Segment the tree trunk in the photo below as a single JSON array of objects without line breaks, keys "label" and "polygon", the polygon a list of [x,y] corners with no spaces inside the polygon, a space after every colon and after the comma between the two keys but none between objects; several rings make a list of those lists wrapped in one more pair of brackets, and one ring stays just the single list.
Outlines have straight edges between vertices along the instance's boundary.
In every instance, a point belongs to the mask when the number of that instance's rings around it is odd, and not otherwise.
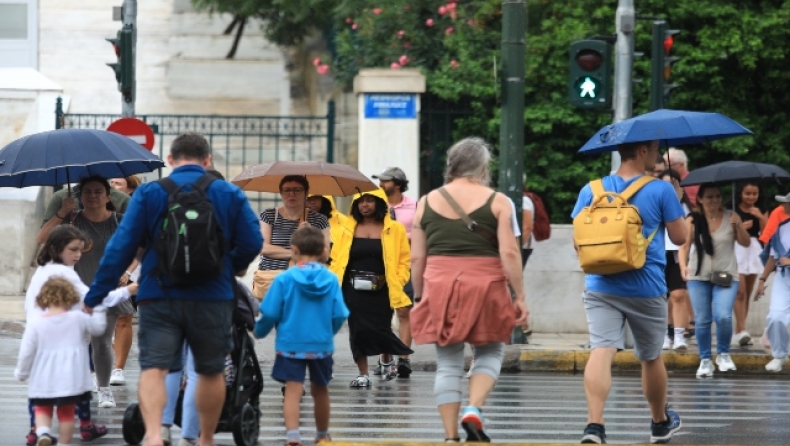
[{"label": "tree trunk", "polygon": [[229,35],[233,30],[237,24],[239,22],[240,18],[239,16],[234,16],[233,20],[231,22],[228,26],[223,32],[223,35]]},{"label": "tree trunk", "polygon": [[243,33],[247,18],[245,17],[237,16],[239,23],[238,28],[237,26],[235,37],[231,48],[229,52],[226,57],[226,59],[233,59],[235,56],[241,38]]}]

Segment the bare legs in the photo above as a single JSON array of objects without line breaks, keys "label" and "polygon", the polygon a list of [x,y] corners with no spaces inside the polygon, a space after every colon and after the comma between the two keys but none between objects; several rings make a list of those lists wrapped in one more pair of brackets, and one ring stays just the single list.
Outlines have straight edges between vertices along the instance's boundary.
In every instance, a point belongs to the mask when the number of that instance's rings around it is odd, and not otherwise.
[{"label": "bare legs", "polygon": [[746,330],[746,321],[748,314],[750,301],[750,297],[753,291],[757,276],[756,274],[752,274],[748,275],[739,275],[739,282],[738,291],[736,296],[736,300],[734,305],[735,327],[734,333],[740,333]]}]

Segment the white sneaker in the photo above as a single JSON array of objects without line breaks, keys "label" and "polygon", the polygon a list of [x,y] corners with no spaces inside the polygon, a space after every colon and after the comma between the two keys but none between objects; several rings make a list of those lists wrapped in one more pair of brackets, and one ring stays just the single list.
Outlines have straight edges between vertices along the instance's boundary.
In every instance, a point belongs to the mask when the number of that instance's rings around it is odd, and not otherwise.
[{"label": "white sneaker", "polygon": [[723,372],[736,370],[736,367],[732,360],[730,355],[726,353],[723,353],[716,356],[716,364],[718,365],[719,371]]},{"label": "white sneaker", "polygon": [[665,334],[664,339],[662,350],[667,350],[671,349],[672,345],[672,341],[668,334]]},{"label": "white sneaker", "polygon": [[124,370],[120,369],[114,369],[111,374],[109,385],[114,386],[120,386],[125,385],[126,381],[125,382],[125,377]]},{"label": "white sneaker", "polygon": [[772,359],[769,363],[765,365],[765,370],[772,372],[780,372],[782,369],[784,364],[788,362],[788,358],[786,355],[785,357]]},{"label": "white sneaker", "polygon": [[98,408],[115,408],[116,405],[112,391],[110,387],[104,387],[99,389],[99,395]]},{"label": "white sneaker", "polygon": [[733,337],[733,342],[741,346],[746,346],[750,344],[752,339],[749,333],[745,331],[741,331],[743,332],[736,333]]},{"label": "white sneaker", "polygon": [[166,446],[170,446],[172,442],[171,437],[170,427],[166,426],[161,426],[161,430],[160,430],[163,443]]},{"label": "white sneaker", "polygon": [[704,359],[700,361],[700,365],[696,373],[696,378],[709,377],[713,377],[714,369],[713,362],[709,359]]},{"label": "white sneaker", "polygon": [[97,378],[95,372],[93,372],[91,373],[93,385],[92,393],[97,393],[99,392],[99,388]]},{"label": "white sneaker", "polygon": [[689,348],[684,337],[681,333],[680,335],[675,335],[674,338],[674,350],[679,351],[685,351]]}]

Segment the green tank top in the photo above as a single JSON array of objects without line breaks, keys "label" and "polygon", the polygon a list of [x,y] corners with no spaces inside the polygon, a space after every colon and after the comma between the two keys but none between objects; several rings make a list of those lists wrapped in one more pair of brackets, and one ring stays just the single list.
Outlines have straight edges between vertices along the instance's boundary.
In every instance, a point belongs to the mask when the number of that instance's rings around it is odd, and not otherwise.
[{"label": "green tank top", "polygon": [[[480,235],[469,230],[461,218],[453,219],[447,218],[433,211],[426,199],[424,212],[420,224],[426,234],[428,251],[428,255],[471,256],[478,256],[499,257],[499,250]],[[497,221],[490,208],[496,193],[492,193],[486,203],[467,215],[480,226],[485,228],[495,234],[497,233]]]}]

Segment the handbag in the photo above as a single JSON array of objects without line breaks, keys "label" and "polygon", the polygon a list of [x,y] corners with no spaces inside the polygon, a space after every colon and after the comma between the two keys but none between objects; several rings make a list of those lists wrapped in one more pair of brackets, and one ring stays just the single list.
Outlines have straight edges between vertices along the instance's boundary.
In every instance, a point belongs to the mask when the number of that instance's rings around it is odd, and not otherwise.
[{"label": "handbag", "polygon": [[724,287],[728,287],[732,286],[733,278],[732,274],[730,274],[724,271],[714,271],[711,275],[710,282],[714,285]]},{"label": "handbag", "polygon": [[437,189],[447,202],[460,217],[462,221],[466,224],[467,228],[494,246],[494,248],[498,249],[498,239],[497,234],[491,231],[487,228],[481,226],[464,212],[455,199],[442,187],[442,188]]},{"label": "handbag", "polygon": [[283,272],[285,270],[256,270],[254,272],[252,284],[252,295],[260,301],[262,301],[272,284],[276,276]]}]

